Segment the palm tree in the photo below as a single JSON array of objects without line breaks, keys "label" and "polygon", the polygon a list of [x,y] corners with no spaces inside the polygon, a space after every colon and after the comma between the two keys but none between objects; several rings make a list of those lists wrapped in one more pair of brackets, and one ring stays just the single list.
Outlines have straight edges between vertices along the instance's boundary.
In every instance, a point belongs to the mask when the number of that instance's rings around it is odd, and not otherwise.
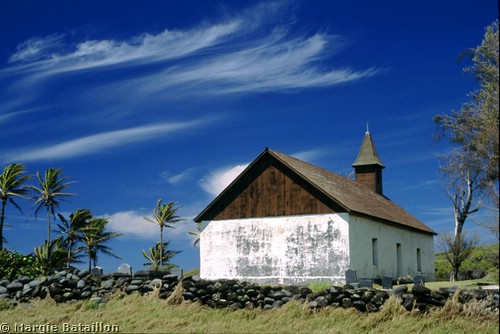
[{"label": "palm tree", "polygon": [[79,251],[85,251],[89,260],[88,265],[88,269],[90,272],[92,261],[96,267],[97,261],[97,254],[100,252],[119,259],[119,256],[111,252],[111,248],[105,245],[105,243],[116,237],[120,236],[123,234],[110,231],[106,231],[106,226],[109,221],[105,218],[94,218],[89,222],[88,226],[80,230],[80,235],[79,240],[84,244],[76,250]]},{"label": "palm tree", "polygon": [[175,206],[175,202],[172,201],[163,205],[162,200],[163,199],[159,199],[153,212],[154,216],[154,220],[145,216],[144,219],[152,223],[159,225],[160,229],[160,238],[159,245],[164,246],[163,239],[163,230],[165,227],[170,228],[174,228],[174,224],[183,220],[175,214],[179,208]]},{"label": "palm tree", "polygon": [[48,243],[47,239],[43,244],[38,247],[34,248],[34,252],[36,264],[41,271],[43,275],[47,275],[51,273],[56,269],[60,269],[64,267],[65,262],[67,261],[65,244],[62,237],[58,237]]},{"label": "palm tree", "polygon": [[188,232],[189,234],[197,237],[193,243],[194,248],[195,247],[198,247],[200,242],[201,224],[202,223],[197,223],[197,231],[190,231]]},{"label": "palm tree", "polygon": [[167,249],[170,239],[164,243],[162,248],[158,241],[154,247],[149,248],[149,253],[142,249],[142,255],[149,261],[143,264],[146,266],[149,265],[151,269],[157,271],[159,267],[169,263],[170,259],[175,255],[182,251],[176,251]]},{"label": "palm tree", "polygon": [[62,223],[57,225],[58,229],[54,230],[64,237],[64,241],[68,250],[67,259],[67,267],[69,267],[71,262],[81,262],[76,260],[82,255],[78,255],[75,249],[75,245],[79,240],[81,230],[88,226],[90,221],[92,218],[91,211],[87,209],[80,209],[69,215],[69,221],[63,215],[57,214],[61,222]]},{"label": "palm tree", "polygon": [[14,205],[21,213],[22,211],[19,205],[14,201],[13,197],[27,198],[28,191],[27,186],[23,185],[30,177],[29,175],[20,176],[25,170],[25,166],[22,164],[12,164],[4,168],[4,169],[0,177],[0,197],[1,201],[0,226],[0,251],[3,250],[3,243],[5,239],[3,236],[3,231],[5,216],[5,208],[8,201]]},{"label": "palm tree", "polygon": [[64,193],[63,190],[75,182],[66,182],[67,177],[60,177],[63,169],[57,169],[51,168],[46,170],[44,179],[37,171],[36,175],[40,185],[40,188],[33,186],[27,186],[35,192],[37,196],[34,197],[35,202],[33,205],[32,210],[36,205],[35,217],[36,217],[40,209],[45,206],[47,210],[48,232],[47,240],[50,244],[51,234],[51,219],[50,221],[51,214],[55,219],[55,208],[59,208],[59,201],[65,199],[63,198],[75,195],[71,193]]}]

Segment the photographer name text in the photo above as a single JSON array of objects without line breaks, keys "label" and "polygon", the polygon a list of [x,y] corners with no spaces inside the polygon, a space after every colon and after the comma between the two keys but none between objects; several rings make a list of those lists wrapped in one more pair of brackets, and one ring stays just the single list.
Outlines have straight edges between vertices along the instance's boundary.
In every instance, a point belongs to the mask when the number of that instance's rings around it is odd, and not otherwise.
[{"label": "photographer name text", "polygon": [[0,323],[0,333],[72,333],[119,333],[119,329],[118,325],[111,325],[101,322],[93,322],[91,323],[68,323],[54,324],[50,323],[38,324],[14,323],[11,324],[7,323]]}]

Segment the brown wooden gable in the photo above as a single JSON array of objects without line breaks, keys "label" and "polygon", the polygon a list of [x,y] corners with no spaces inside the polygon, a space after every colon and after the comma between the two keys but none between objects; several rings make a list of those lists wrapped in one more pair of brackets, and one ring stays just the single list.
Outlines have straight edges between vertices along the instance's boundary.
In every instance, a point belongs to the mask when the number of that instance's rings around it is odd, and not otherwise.
[{"label": "brown wooden gable", "polygon": [[196,221],[221,220],[247,218],[329,213],[338,212],[346,212],[343,208],[325,195],[272,155],[264,151],[238,178],[195,219]]},{"label": "brown wooden gable", "polygon": [[375,220],[395,225],[422,233],[436,235],[434,231],[386,197],[352,180],[276,151],[266,148],[237,178],[194,219],[196,222],[217,220],[312,214],[337,213],[343,212],[356,213],[370,217]]}]

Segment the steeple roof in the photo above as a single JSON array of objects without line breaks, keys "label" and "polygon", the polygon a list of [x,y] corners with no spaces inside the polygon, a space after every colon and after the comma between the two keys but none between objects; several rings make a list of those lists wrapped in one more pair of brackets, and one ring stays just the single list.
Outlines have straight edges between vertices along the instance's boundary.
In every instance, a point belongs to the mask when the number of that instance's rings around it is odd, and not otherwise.
[{"label": "steeple roof", "polygon": [[367,130],[364,137],[361,147],[356,160],[351,166],[355,167],[370,165],[377,165],[385,169],[385,167],[380,160],[374,145],[370,134],[368,130]]}]

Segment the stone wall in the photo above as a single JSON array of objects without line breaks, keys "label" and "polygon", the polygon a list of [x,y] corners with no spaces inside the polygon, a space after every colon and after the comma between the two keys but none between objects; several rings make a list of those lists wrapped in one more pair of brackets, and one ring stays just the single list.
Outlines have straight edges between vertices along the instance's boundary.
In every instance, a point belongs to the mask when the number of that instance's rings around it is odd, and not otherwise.
[{"label": "stone wall", "polygon": [[18,302],[28,302],[34,298],[44,298],[49,297],[53,299],[58,303],[62,302],[84,300],[91,300],[99,303],[106,302],[114,292],[122,291],[128,294],[135,292],[142,294],[153,291],[155,288],[159,288],[159,294],[160,298],[168,298],[179,282],[177,275],[167,275],[161,272],[139,271],[132,275],[117,273],[99,276],[92,275],[87,271],[75,270],[64,270],[46,278],[32,280],[25,276],[21,276],[14,280],[10,281],[6,278],[0,279],[0,300],[7,300],[14,304]]},{"label": "stone wall", "polygon": [[245,308],[253,308],[260,307],[266,309],[280,307],[289,301],[296,300],[302,303],[308,303],[309,307],[315,309],[328,306],[348,308],[352,307],[362,312],[376,312],[380,310],[391,294],[400,300],[402,305],[409,311],[416,309],[424,312],[433,307],[441,307],[457,293],[457,301],[463,304],[473,301],[482,301],[485,308],[497,313],[499,309],[499,290],[484,290],[480,289],[466,290],[459,290],[455,288],[441,288],[434,292],[423,286],[414,286],[409,291],[407,285],[402,285],[390,290],[379,290],[371,288],[356,288],[351,285],[333,286],[320,292],[315,293],[307,287],[291,285],[283,286],[276,286],[262,285],[234,280],[220,280],[212,281],[204,280],[194,277],[188,277],[182,280],[184,291],[183,296],[185,300],[197,301],[214,308],[222,308],[229,307],[235,310]]},{"label": "stone wall", "polygon": [[86,271],[63,271],[49,277],[38,280],[32,280],[24,276],[11,281],[7,279],[0,280],[0,300],[5,300],[16,306],[19,302],[28,302],[35,298],[51,298],[58,302],[88,300],[103,304],[115,293],[120,292],[129,294],[134,293],[145,294],[157,289],[160,298],[164,299],[170,297],[179,283],[182,287],[182,298],[187,301],[198,302],[213,308],[230,308],[234,310],[258,308],[268,309],[277,308],[293,300],[308,304],[312,310],[328,306],[348,308],[354,308],[361,312],[378,312],[392,293],[408,311],[415,309],[424,312],[433,307],[442,307],[452,298],[463,305],[475,301],[483,302],[481,307],[490,312],[499,312],[499,291],[495,290],[443,288],[433,291],[423,286],[414,286],[409,290],[407,286],[402,285],[390,290],[379,290],[371,288],[356,288],[351,285],[334,286],[315,293],[305,286],[290,285],[284,286],[272,286],[234,280],[203,280],[196,276],[185,278],[179,281],[176,275],[166,275],[160,272],[137,272],[133,275],[117,274],[98,276],[91,275]]}]

